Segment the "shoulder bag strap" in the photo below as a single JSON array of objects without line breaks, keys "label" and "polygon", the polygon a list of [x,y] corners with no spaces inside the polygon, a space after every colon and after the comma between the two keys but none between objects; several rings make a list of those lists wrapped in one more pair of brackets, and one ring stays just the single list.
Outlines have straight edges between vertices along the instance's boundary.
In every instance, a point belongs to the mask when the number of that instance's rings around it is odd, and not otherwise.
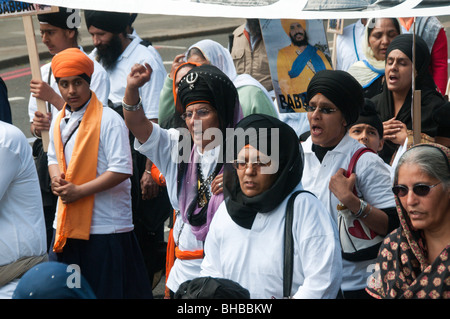
[{"label": "shoulder bag strap", "polygon": [[293,263],[294,247],[292,229],[294,212],[293,207],[296,198],[299,193],[306,192],[311,194],[314,196],[311,192],[304,190],[300,190],[293,193],[289,199],[286,207],[284,239],[284,258],[283,281],[283,298],[290,298],[292,286],[293,274]]},{"label": "shoulder bag strap", "polygon": [[[359,148],[354,154],[351,159],[347,170],[345,174],[346,177],[348,178],[353,172],[355,167],[358,160],[364,153],[369,152],[375,153],[376,152],[371,149],[366,147],[362,147],[364,148]],[[356,189],[354,189],[354,193],[356,194]]]}]

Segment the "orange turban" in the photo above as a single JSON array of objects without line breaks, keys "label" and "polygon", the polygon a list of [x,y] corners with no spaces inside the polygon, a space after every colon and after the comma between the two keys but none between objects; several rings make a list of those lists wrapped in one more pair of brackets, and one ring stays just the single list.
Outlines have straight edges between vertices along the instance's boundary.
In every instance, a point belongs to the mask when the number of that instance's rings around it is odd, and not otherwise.
[{"label": "orange turban", "polygon": [[94,64],[92,60],[83,52],[77,48],[70,48],[60,52],[53,57],[51,64],[52,71],[56,79],[57,78],[76,76],[79,76],[84,74],[90,79],[94,71]]},{"label": "orange turban", "polygon": [[299,23],[305,31],[306,33],[306,22],[305,20],[293,19],[281,19],[281,24],[284,30],[289,37],[290,33],[290,27],[292,23]]}]

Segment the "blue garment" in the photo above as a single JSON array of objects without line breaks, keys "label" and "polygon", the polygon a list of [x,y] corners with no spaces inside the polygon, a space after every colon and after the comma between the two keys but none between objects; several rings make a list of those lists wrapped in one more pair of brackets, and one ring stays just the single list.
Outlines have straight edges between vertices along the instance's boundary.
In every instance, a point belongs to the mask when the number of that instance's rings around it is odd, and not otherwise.
[{"label": "blue garment", "polygon": [[290,78],[294,78],[300,75],[306,65],[308,61],[312,60],[311,61],[314,67],[316,73],[322,70],[326,69],[325,65],[321,57],[316,54],[317,50],[318,49],[308,44],[304,51],[297,57],[293,63],[291,70],[288,73]]},{"label": "blue garment", "polygon": [[4,79],[0,78],[0,120],[6,122],[10,124],[12,124],[12,117],[10,105],[8,99],[8,94],[6,85],[3,80]]},{"label": "blue garment", "polygon": [[[13,299],[97,299],[86,279],[79,273],[75,273],[76,269],[70,268],[67,264],[56,262],[44,262],[35,266],[27,271],[20,280],[12,296]],[[74,278],[78,274],[78,279],[72,279],[72,275]]]}]

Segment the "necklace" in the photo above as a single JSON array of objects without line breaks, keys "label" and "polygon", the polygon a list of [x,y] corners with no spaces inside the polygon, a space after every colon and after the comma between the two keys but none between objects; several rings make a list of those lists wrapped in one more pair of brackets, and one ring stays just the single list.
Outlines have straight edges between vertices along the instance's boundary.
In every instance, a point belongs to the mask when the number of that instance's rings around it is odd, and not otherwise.
[{"label": "necklace", "polygon": [[209,187],[216,174],[214,172],[205,179],[202,172],[201,165],[199,162],[197,166],[198,176],[198,197],[197,201],[199,207],[204,207],[208,202],[211,196],[210,189]]}]

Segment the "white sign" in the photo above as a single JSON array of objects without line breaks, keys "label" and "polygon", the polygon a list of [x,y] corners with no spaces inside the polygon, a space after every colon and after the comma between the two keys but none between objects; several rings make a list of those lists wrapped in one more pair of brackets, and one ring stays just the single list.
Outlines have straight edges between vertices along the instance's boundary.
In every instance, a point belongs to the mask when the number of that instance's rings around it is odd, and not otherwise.
[{"label": "white sign", "polygon": [[450,2],[446,0],[150,0],[134,0],[122,1],[100,0],[37,0],[35,3],[73,8],[109,11],[130,12],[149,14],[158,14],[192,16],[199,16],[240,18],[289,19],[295,18],[310,19],[331,19],[335,18],[350,19],[377,17],[409,17],[450,15]]}]

